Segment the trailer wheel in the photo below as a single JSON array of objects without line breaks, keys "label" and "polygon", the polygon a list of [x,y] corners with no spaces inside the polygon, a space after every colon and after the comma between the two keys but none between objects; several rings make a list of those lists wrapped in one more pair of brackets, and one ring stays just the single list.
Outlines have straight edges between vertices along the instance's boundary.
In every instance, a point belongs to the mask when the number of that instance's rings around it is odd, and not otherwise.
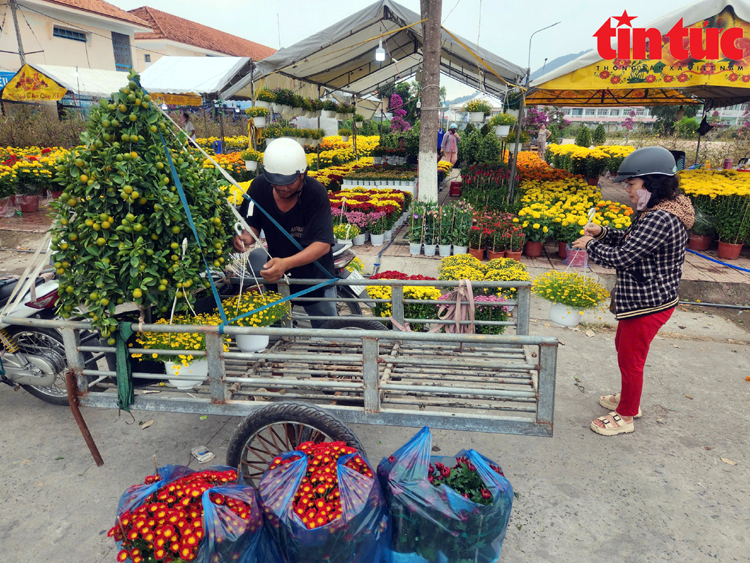
[{"label": "trailer wheel", "polygon": [[238,469],[247,484],[257,487],[263,474],[272,460],[281,453],[294,450],[303,442],[310,441],[317,443],[331,441],[342,441],[364,454],[364,448],[352,430],[328,412],[312,404],[293,402],[285,402],[264,407],[247,416],[238,426],[231,437],[227,453],[227,465]]}]

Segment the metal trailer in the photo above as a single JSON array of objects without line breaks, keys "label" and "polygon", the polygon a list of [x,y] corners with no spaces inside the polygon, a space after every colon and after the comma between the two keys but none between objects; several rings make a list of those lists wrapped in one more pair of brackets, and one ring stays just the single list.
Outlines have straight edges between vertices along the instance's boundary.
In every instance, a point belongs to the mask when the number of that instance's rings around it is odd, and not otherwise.
[{"label": "metal trailer", "polygon": [[[517,299],[502,304],[513,308],[508,321],[476,321],[477,326],[515,326],[515,336],[392,331],[369,315],[351,315],[335,318],[337,329],[291,328],[291,318],[285,328],[224,327],[224,335],[269,335],[272,343],[263,353],[242,353],[233,346],[225,353],[219,327],[133,323],[132,330],[178,333],[205,333],[207,350],[188,353],[208,359],[208,383],[187,392],[163,386],[173,376],[134,371],[132,377],[152,380],[155,385],[137,390],[132,408],[137,410],[245,417],[234,433],[228,449],[227,464],[241,469],[248,483],[258,480],[272,458],[304,441],[342,440],[364,452],[363,447],[346,423],[369,424],[515,434],[552,437],[558,339],[529,335],[530,282],[475,282],[474,289],[517,289]],[[5,323],[56,329],[62,333],[68,365],[76,374],[81,406],[117,408],[115,372],[97,369],[97,361],[115,352],[115,347],[81,344],[81,332],[92,330],[89,322],[4,318]],[[348,298],[368,304],[390,303],[393,318],[403,324],[421,320],[404,318],[405,305],[424,301],[404,299],[404,286],[435,286],[442,289],[456,288],[456,281],[370,280],[352,277],[337,281],[336,285],[352,287],[359,296],[366,285],[391,285],[391,299]],[[158,354],[177,356],[187,351],[160,350]],[[151,350],[130,348],[129,354],[151,354]],[[294,280],[295,284],[316,284],[320,280]],[[280,283],[279,292],[287,296],[290,288]],[[205,377],[179,376],[203,382]],[[302,297],[298,302],[322,300]],[[329,298],[340,303],[347,299]]]}]

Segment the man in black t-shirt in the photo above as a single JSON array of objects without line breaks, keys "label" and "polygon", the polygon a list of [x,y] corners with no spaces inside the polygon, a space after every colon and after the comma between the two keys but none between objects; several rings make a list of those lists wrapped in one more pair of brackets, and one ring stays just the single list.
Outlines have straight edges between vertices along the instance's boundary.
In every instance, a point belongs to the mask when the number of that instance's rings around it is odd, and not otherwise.
[{"label": "man in black t-shirt", "polygon": [[[253,181],[247,194],[258,204],[249,214],[249,201],[245,199],[239,211],[257,237],[262,229],[265,233],[269,253],[272,257],[264,266],[260,274],[267,282],[275,283],[287,273],[293,278],[316,279],[329,279],[325,272],[334,274],[332,247],[335,243],[330,206],[326,188],[316,180],[307,177],[307,163],[304,151],[296,141],[282,138],[273,141],[264,154],[264,174]],[[309,316],[336,316],[336,302],[302,302]],[[255,240],[249,232],[234,237],[234,249],[244,253]],[[304,297],[336,297],[335,287],[317,289]],[[302,251],[257,207],[262,207],[274,220],[302,246]],[[311,287],[291,284],[290,291],[294,293]],[[310,320],[313,328],[319,328],[325,321]],[[316,261],[326,272],[317,265]]]}]

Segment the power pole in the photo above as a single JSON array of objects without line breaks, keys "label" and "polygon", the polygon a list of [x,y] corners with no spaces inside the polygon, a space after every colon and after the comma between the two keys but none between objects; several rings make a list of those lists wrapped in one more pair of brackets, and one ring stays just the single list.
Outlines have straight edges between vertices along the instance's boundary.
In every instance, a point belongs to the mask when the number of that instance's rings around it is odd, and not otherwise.
[{"label": "power pole", "polygon": [[441,43],[442,0],[420,0],[421,19],[428,19],[422,24],[423,44],[423,66],[422,99],[419,152],[419,200],[424,201],[437,201],[438,188],[437,161],[437,136],[439,124],[439,106]]},{"label": "power pole", "polygon": [[26,63],[21,35],[17,17],[17,0],[9,0],[9,2],[12,13],[17,40],[21,66],[24,66]]}]

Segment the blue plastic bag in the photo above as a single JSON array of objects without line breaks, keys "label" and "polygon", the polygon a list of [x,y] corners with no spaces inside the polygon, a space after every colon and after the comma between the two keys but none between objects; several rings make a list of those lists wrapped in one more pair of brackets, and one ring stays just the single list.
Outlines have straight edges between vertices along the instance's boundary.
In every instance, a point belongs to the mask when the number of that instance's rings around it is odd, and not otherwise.
[{"label": "blue plastic bag", "polygon": [[[502,474],[497,464],[473,450],[462,451],[453,457],[431,456],[431,435],[429,429],[425,427],[400,449],[378,466],[378,476],[390,509],[393,542],[385,560],[394,563],[494,563],[499,558],[512,508],[513,492],[510,483]],[[428,480],[429,466],[438,462],[452,468],[459,457],[466,458],[473,466],[491,495],[491,504],[483,505],[466,498],[447,485],[433,486]],[[498,467],[496,472],[491,466]]]},{"label": "blue plastic bag", "polygon": [[[329,563],[379,563],[390,541],[390,528],[387,508],[377,477],[370,478],[344,465],[357,454],[344,455],[337,460],[337,472],[342,514],[340,518],[318,528],[309,529],[293,509],[293,500],[307,471],[308,458],[304,451],[285,452],[280,457],[285,460],[296,455],[299,459],[266,472],[259,483],[258,493],[265,518],[265,524],[260,547],[259,563],[318,563],[322,561]],[[369,462],[360,456],[370,468]]]},{"label": "blue plastic bag", "polygon": [[[193,560],[197,563],[256,563],[258,549],[263,521],[262,514],[254,488],[232,483],[214,486],[204,491],[201,495],[203,537],[199,541],[197,555]],[[214,466],[196,471],[184,466],[168,465],[158,470],[159,480],[149,484],[136,485],[127,489],[119,501],[117,513],[117,521],[113,530],[120,531],[131,529],[127,521],[123,527],[122,519],[125,514],[137,509],[149,500],[154,494],[167,489],[171,485],[185,476],[206,471],[218,472],[235,471],[232,467]],[[241,501],[250,507],[246,519],[241,518],[227,505],[230,499],[234,501]],[[142,556],[155,552],[157,536],[148,541],[143,537],[138,538]],[[180,508],[179,503],[171,503],[173,510]],[[123,550],[123,542],[117,541],[118,550]],[[133,559],[128,557],[123,560],[132,563]],[[154,512],[153,517],[158,519],[159,515]],[[171,558],[176,558],[177,554],[171,553]],[[179,527],[177,523],[172,528]]]}]

